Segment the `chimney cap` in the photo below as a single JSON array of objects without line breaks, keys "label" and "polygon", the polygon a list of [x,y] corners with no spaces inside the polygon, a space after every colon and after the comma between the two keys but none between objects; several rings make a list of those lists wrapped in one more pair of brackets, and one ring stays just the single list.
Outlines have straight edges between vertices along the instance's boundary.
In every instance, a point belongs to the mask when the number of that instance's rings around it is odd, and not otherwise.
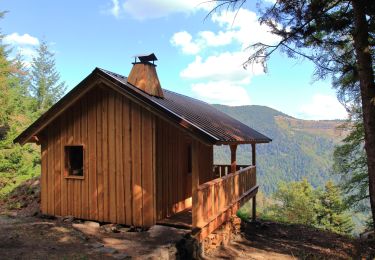
[{"label": "chimney cap", "polygon": [[154,53],[150,53],[148,54],[144,54],[136,55],[134,56],[135,60],[135,64],[137,62],[136,59],[138,58],[141,63],[151,63],[151,61],[154,65],[154,61],[157,61],[158,60]]}]

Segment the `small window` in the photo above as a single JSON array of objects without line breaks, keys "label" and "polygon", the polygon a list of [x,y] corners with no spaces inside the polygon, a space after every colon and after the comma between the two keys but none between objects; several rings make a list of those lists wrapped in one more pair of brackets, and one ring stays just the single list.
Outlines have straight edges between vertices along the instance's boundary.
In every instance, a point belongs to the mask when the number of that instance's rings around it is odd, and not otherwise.
[{"label": "small window", "polygon": [[78,145],[74,146],[65,146],[65,167],[68,178],[70,176],[74,177],[75,176],[79,177],[83,177],[83,146]]},{"label": "small window", "polygon": [[188,146],[188,174],[191,174],[192,172],[192,147],[190,143]]}]

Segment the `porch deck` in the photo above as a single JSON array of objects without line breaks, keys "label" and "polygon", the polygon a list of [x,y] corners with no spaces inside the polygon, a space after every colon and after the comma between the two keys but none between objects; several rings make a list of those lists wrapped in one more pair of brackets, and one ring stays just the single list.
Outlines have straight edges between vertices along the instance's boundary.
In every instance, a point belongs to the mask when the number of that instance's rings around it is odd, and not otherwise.
[{"label": "porch deck", "polygon": [[156,222],[160,225],[168,226],[185,229],[192,229],[192,208],[190,207],[171,216],[162,220]]},{"label": "porch deck", "polygon": [[202,184],[193,192],[192,196],[193,202],[191,207],[158,221],[157,224],[162,225],[191,230],[198,230],[198,236],[200,240],[205,237],[223,223],[229,220],[232,215],[237,213],[236,212],[242,204],[253,197],[253,219],[255,216],[255,198],[258,188],[256,184],[256,167],[241,165],[236,167],[236,172],[230,174],[230,165],[215,165],[214,170],[220,168],[214,172],[220,177]]}]

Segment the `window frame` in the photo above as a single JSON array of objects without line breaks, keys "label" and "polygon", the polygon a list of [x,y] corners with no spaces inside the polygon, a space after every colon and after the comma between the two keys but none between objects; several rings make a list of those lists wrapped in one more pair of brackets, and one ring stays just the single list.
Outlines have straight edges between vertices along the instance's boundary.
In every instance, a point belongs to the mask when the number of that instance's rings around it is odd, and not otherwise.
[{"label": "window frame", "polygon": [[[63,149],[64,157],[64,162],[63,160],[64,166],[64,178],[69,179],[76,179],[81,180],[85,179],[85,146],[82,144],[66,144]],[[68,158],[67,154],[67,147],[82,147],[82,176],[74,175],[70,175],[69,173],[69,169],[67,168],[69,156]]]}]

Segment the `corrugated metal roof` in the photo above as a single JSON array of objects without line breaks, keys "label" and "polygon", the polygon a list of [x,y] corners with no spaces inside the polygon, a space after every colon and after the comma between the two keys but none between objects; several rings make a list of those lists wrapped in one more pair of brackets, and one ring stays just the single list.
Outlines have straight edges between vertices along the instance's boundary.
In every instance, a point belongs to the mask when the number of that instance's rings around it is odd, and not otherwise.
[{"label": "corrugated metal roof", "polygon": [[49,124],[82,94],[86,92],[90,82],[99,77],[103,77],[110,81],[126,95],[135,99],[152,110],[171,121],[183,127],[191,133],[211,144],[228,144],[251,143],[269,143],[271,139],[233,118],[222,112],[205,102],[186,96],[164,89],[164,98],[161,98],[149,95],[136,87],[127,82],[127,77],[102,69],[96,68],[95,70],[53,106],[34,122],[15,139],[13,142],[23,144],[31,140],[31,138]]},{"label": "corrugated metal roof", "polygon": [[198,130],[203,132],[211,137],[215,143],[266,143],[271,141],[271,139],[237,120],[224,113],[207,103],[187,96],[163,89],[164,94],[164,98],[160,98],[151,96],[127,82],[127,77],[102,69],[98,69],[107,75],[121,83],[124,90],[130,90],[141,96],[143,100],[148,101],[149,104],[168,113],[171,113],[187,122]]}]

